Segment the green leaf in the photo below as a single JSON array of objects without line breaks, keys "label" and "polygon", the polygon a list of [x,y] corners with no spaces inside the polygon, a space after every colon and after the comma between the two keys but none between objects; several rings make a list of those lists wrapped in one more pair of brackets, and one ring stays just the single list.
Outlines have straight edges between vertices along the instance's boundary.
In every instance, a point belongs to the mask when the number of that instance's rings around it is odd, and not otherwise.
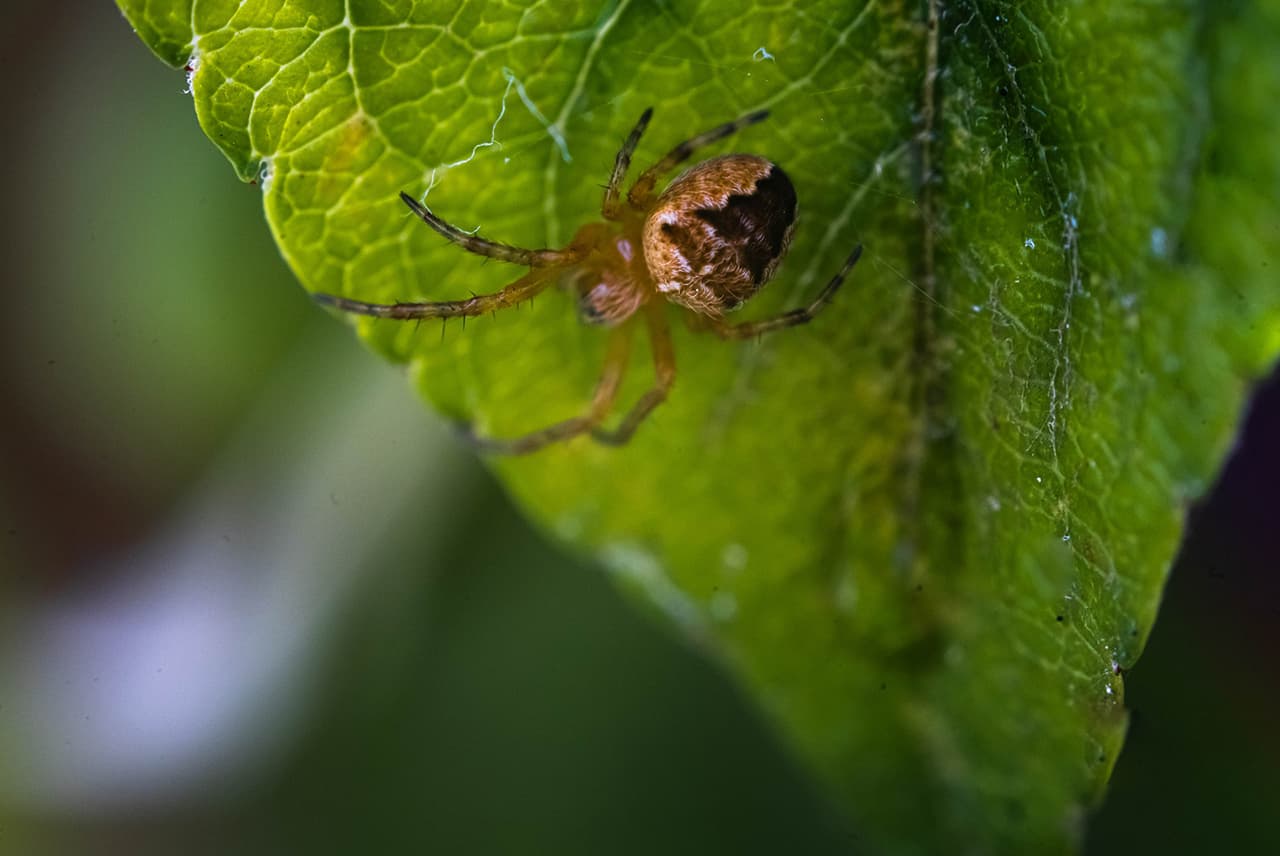
[{"label": "green leaf", "polygon": [[[456,298],[497,289],[519,272],[460,252],[408,215],[397,192],[424,195],[446,220],[517,245],[556,246],[597,213],[615,148],[647,105],[657,110],[635,160],[642,167],[681,139],[747,111],[768,106],[774,116],[715,149],[759,152],[786,167],[801,197],[801,221],[789,260],[743,316],[762,317],[807,301],[860,240],[867,254],[833,305],[810,326],[739,345],[677,332],[678,383],[670,399],[622,450],[579,441],[494,466],[529,514],[562,540],[593,554],[735,672],[792,744],[839,793],[865,842],[893,853],[1070,851],[1086,808],[1100,795],[1124,735],[1123,678],[1146,640],[1188,502],[1203,491],[1224,456],[1248,385],[1280,350],[1280,240],[1276,41],[1280,3],[986,2],[731,4],[413,2],[409,0],[120,0],[144,41],[176,67],[192,59],[195,106],[202,126],[245,179],[262,179],[267,220],[304,287],[375,301]],[[602,330],[581,324],[567,295],[549,294],[528,307],[448,329],[363,319],[355,327],[372,348],[409,367],[414,384],[443,412],[501,437],[545,426],[583,409],[602,361]],[[637,397],[651,380],[639,347],[623,400]]]}]

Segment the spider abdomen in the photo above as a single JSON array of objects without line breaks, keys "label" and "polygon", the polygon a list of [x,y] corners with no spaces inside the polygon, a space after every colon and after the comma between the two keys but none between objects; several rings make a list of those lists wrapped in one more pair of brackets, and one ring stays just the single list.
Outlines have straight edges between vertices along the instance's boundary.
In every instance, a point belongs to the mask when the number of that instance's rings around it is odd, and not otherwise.
[{"label": "spider abdomen", "polygon": [[661,195],[644,223],[643,240],[645,259],[656,288],[667,298],[699,313],[717,316],[742,304],[771,278],[789,246],[796,223],[797,199],[793,184],[782,169],[763,157],[735,154],[706,160],[678,176]]}]

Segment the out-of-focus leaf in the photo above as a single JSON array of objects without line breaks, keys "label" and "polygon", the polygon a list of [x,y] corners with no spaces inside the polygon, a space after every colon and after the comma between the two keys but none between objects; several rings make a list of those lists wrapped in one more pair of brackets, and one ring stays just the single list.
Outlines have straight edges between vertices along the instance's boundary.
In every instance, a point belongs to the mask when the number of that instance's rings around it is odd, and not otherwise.
[{"label": "out-of-focus leaf", "polygon": [[[120,0],[142,38],[173,65],[190,64],[198,118],[244,179],[262,180],[268,223],[305,287],[377,301],[454,298],[498,288],[516,273],[459,252],[407,214],[396,193],[424,194],[445,219],[516,245],[556,245],[594,217],[616,146],[646,105],[658,110],[636,159],[642,166],[681,139],[748,110],[770,107],[774,117],[718,148],[758,152],[784,165],[797,186],[803,216],[790,259],[745,315],[762,317],[809,298],[859,240],[868,252],[835,304],[809,328],[739,345],[678,333],[679,380],[670,402],[620,451],[581,441],[494,466],[531,515],[562,539],[596,555],[690,635],[724,658],[796,746],[839,792],[869,844],[898,852],[1060,851],[1072,847],[1084,809],[1100,794],[1123,737],[1122,677],[1147,636],[1187,503],[1219,466],[1247,386],[1280,348],[1277,120],[1269,102],[1280,83],[1274,51],[1280,4],[967,2],[754,4],[373,2],[329,0]],[[409,366],[414,382],[439,409],[501,436],[541,427],[583,408],[602,358],[602,331],[579,324],[570,299],[552,293],[528,308],[448,329],[363,320],[356,327],[374,349]],[[624,399],[644,390],[648,373],[633,370]]]}]

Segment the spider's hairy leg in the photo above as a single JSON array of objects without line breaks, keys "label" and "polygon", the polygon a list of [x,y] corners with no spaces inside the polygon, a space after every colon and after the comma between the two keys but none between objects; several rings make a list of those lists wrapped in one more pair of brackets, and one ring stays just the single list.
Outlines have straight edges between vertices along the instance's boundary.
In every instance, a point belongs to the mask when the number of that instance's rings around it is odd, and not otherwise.
[{"label": "spider's hairy leg", "polygon": [[313,293],[312,298],[318,303],[350,313],[375,317],[401,320],[477,316],[515,305],[532,298],[555,282],[559,268],[542,268],[533,270],[497,292],[485,295],[477,295],[461,300],[383,304],[366,302],[325,293]]},{"label": "spider's hairy leg", "polygon": [[637,402],[613,430],[593,429],[592,436],[598,442],[609,445],[622,445],[629,441],[639,426],[652,411],[666,400],[676,376],[676,364],[669,326],[665,312],[665,304],[656,300],[645,307],[655,375],[655,383]]},{"label": "spider's hairy leg", "polygon": [[842,267],[823,289],[816,299],[808,306],[791,310],[768,319],[732,324],[718,318],[705,319],[707,326],[721,337],[727,339],[748,339],[777,330],[808,323],[830,302],[862,254],[862,247],[859,243],[848,257]]},{"label": "spider's hairy leg", "polygon": [[643,172],[630,189],[628,193],[628,201],[633,205],[644,208],[652,201],[654,189],[659,179],[671,171],[675,167],[686,160],[697,150],[722,139],[744,128],[762,121],[770,115],[768,110],[759,110],[748,114],[684,141],[671,150],[667,155]]},{"label": "spider's hairy leg", "polygon": [[601,211],[606,220],[618,220],[620,208],[620,185],[629,167],[633,153],[649,123],[654,109],[650,107],[645,110],[617,153],[609,182],[605,190]]},{"label": "spider's hairy leg", "polygon": [[625,372],[631,349],[633,324],[625,323],[611,331],[607,355],[589,407],[582,415],[559,422],[540,430],[514,438],[491,438],[475,434],[469,426],[462,426],[462,432],[466,439],[482,451],[513,455],[521,455],[536,451],[552,443],[566,440],[590,431],[606,417],[612,408]]},{"label": "spider's hairy leg", "polygon": [[483,239],[468,233],[442,220],[411,196],[402,191],[399,197],[415,214],[440,235],[470,252],[483,256],[535,268],[566,264],[576,260],[576,254],[560,250],[545,249],[529,250]]}]

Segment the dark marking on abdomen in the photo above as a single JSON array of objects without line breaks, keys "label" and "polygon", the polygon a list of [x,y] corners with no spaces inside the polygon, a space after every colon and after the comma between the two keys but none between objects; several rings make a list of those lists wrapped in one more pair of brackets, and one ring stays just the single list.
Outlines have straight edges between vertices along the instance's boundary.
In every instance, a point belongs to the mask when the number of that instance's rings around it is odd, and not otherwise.
[{"label": "dark marking on abdomen", "polygon": [[780,167],[772,165],[769,173],[757,180],[752,194],[730,194],[723,207],[698,209],[694,212],[697,217],[710,225],[723,239],[736,247],[741,265],[751,272],[754,283],[760,285],[772,263],[784,252],[787,232],[795,220],[797,197],[790,179]]}]

